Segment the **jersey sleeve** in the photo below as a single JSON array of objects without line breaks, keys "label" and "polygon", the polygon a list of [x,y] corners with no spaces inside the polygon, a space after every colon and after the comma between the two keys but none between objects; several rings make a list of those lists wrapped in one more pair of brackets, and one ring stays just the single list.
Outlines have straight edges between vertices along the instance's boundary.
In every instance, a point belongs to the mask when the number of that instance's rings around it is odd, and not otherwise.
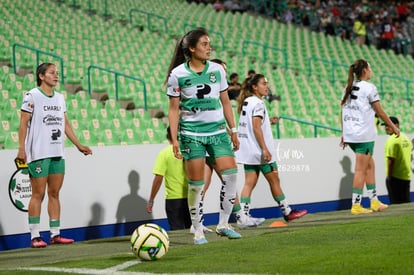
[{"label": "jersey sleeve", "polygon": [[370,91],[368,95],[368,99],[370,103],[373,103],[377,101],[380,101],[379,95],[377,89],[375,85],[372,85],[372,89],[371,87]]},{"label": "jersey sleeve", "polygon": [[175,97],[179,97],[180,95],[181,89],[179,85],[177,76],[176,75],[174,72],[171,72],[168,79],[167,84],[167,95],[170,96]]},{"label": "jersey sleeve", "polygon": [[32,113],[34,109],[34,101],[32,96],[30,92],[28,92],[24,95],[23,102],[21,108],[21,110],[27,112]]},{"label": "jersey sleeve", "polygon": [[252,116],[253,117],[259,117],[264,118],[265,116],[265,107],[263,102],[257,102],[255,106],[253,107]]},{"label": "jersey sleeve", "polygon": [[228,89],[228,83],[226,78],[226,74],[222,66],[220,64],[219,68],[220,76],[220,92],[222,92]]},{"label": "jersey sleeve", "polygon": [[386,142],[385,151],[385,157],[388,158],[395,158],[396,156],[396,148],[397,146],[391,136]]},{"label": "jersey sleeve", "polygon": [[167,165],[165,158],[165,156],[164,151],[161,151],[158,155],[155,162],[153,169],[153,174],[162,176],[164,177],[166,173]]}]

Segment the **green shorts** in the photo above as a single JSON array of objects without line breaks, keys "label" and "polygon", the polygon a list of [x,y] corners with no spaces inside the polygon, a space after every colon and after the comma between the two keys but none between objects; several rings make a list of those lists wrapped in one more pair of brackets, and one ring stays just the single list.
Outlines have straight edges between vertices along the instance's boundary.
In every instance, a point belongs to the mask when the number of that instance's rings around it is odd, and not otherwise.
[{"label": "green shorts", "polygon": [[206,158],[206,152],[208,152],[209,156],[214,159],[224,156],[234,156],[232,145],[229,135],[227,133],[218,134],[218,135],[198,137],[200,136],[192,136],[180,135],[180,149],[183,156],[185,160],[189,160],[202,158]]},{"label": "green shorts", "polygon": [[244,167],[244,171],[247,172],[255,172],[257,173],[262,172],[264,175],[271,172],[279,170],[278,169],[278,167],[275,161],[271,163],[265,164],[253,165],[245,164]]},{"label": "green shorts", "polygon": [[34,161],[33,161],[28,164],[29,174],[31,177],[36,178],[46,177],[51,174],[64,174],[65,172],[65,160],[61,157],[55,157],[51,158],[47,158]]},{"label": "green shorts", "polygon": [[354,152],[366,155],[369,153],[372,157],[373,155],[374,146],[375,142],[365,142],[363,143],[347,143]]}]

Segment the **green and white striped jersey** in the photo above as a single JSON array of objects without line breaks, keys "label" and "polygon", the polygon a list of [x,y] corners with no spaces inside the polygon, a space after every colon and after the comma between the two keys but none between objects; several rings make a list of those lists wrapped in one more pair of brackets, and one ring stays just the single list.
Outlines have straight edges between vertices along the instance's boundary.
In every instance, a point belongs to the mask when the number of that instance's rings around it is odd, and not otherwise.
[{"label": "green and white striped jersey", "polygon": [[167,95],[171,97],[180,97],[180,118],[179,125],[181,134],[197,136],[209,136],[226,132],[226,124],[220,99],[220,93],[226,91],[228,86],[224,70],[221,65],[207,61],[203,72],[199,73],[194,72],[189,68],[188,63],[183,63],[172,70],[168,80]]}]

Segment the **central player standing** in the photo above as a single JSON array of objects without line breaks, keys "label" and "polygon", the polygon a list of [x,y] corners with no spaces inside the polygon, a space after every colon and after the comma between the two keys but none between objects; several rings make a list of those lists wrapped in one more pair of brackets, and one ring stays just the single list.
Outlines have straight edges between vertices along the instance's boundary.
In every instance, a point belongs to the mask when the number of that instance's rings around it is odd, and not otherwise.
[{"label": "central player standing", "polygon": [[[214,158],[223,180],[220,195],[220,203],[219,220],[216,230],[217,234],[233,239],[241,238],[240,234],[234,231],[228,223],[232,210],[236,193],[237,167],[233,151],[238,150],[239,144],[232,108],[227,93],[228,86],[225,72],[221,65],[209,61],[211,49],[209,36],[205,29],[199,28],[189,32],[178,41],[167,75],[167,94],[169,98],[169,119],[174,153],[177,158],[184,158],[189,185],[188,202],[192,223],[195,229],[194,238],[194,244],[201,244],[207,243],[203,232],[202,217],[200,210],[200,201],[204,183],[204,169],[206,152]],[[226,131],[227,125],[231,130],[231,140]]]}]

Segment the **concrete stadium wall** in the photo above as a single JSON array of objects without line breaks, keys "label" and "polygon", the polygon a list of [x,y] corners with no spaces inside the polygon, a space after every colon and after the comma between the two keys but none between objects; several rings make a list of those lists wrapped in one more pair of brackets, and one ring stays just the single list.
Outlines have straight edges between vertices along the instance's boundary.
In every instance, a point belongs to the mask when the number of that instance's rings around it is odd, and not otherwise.
[{"label": "concrete stadium wall", "polygon": [[[146,145],[99,147],[93,147],[93,155],[85,157],[74,148],[66,148],[66,175],[61,194],[61,229],[74,234],[77,241],[100,237],[111,237],[129,234],[129,230],[138,224],[149,221],[159,221],[162,226],[168,227],[166,221],[163,186],[156,198],[152,215],[146,213],[145,206],[150,193],[153,178],[152,169],[157,153],[167,144]],[[299,208],[308,206],[312,212],[336,210],[342,208],[338,205],[333,208],[325,203],[344,202],[350,205],[351,189],[355,159],[350,148],[340,149],[338,138],[320,138],[316,139],[289,139],[275,140],[277,161],[279,168],[282,187],[289,202]],[[30,239],[27,218],[27,212],[23,212],[13,205],[9,196],[9,181],[16,169],[13,161],[16,155],[16,150],[2,150],[0,154],[1,163],[0,168],[0,250],[22,247],[27,247]],[[268,185],[262,175],[252,196],[252,210],[268,218],[280,217],[280,213],[271,195]],[[220,186],[217,176],[213,176],[213,182],[207,193],[204,209],[209,224],[216,224],[219,205],[219,190]],[[383,146],[387,136],[379,136],[376,142],[374,156],[376,164],[377,188],[379,196],[386,195]],[[46,198],[42,205],[41,230],[46,234],[49,229]],[[243,169],[239,166],[238,189],[240,193],[244,180]]]}]

